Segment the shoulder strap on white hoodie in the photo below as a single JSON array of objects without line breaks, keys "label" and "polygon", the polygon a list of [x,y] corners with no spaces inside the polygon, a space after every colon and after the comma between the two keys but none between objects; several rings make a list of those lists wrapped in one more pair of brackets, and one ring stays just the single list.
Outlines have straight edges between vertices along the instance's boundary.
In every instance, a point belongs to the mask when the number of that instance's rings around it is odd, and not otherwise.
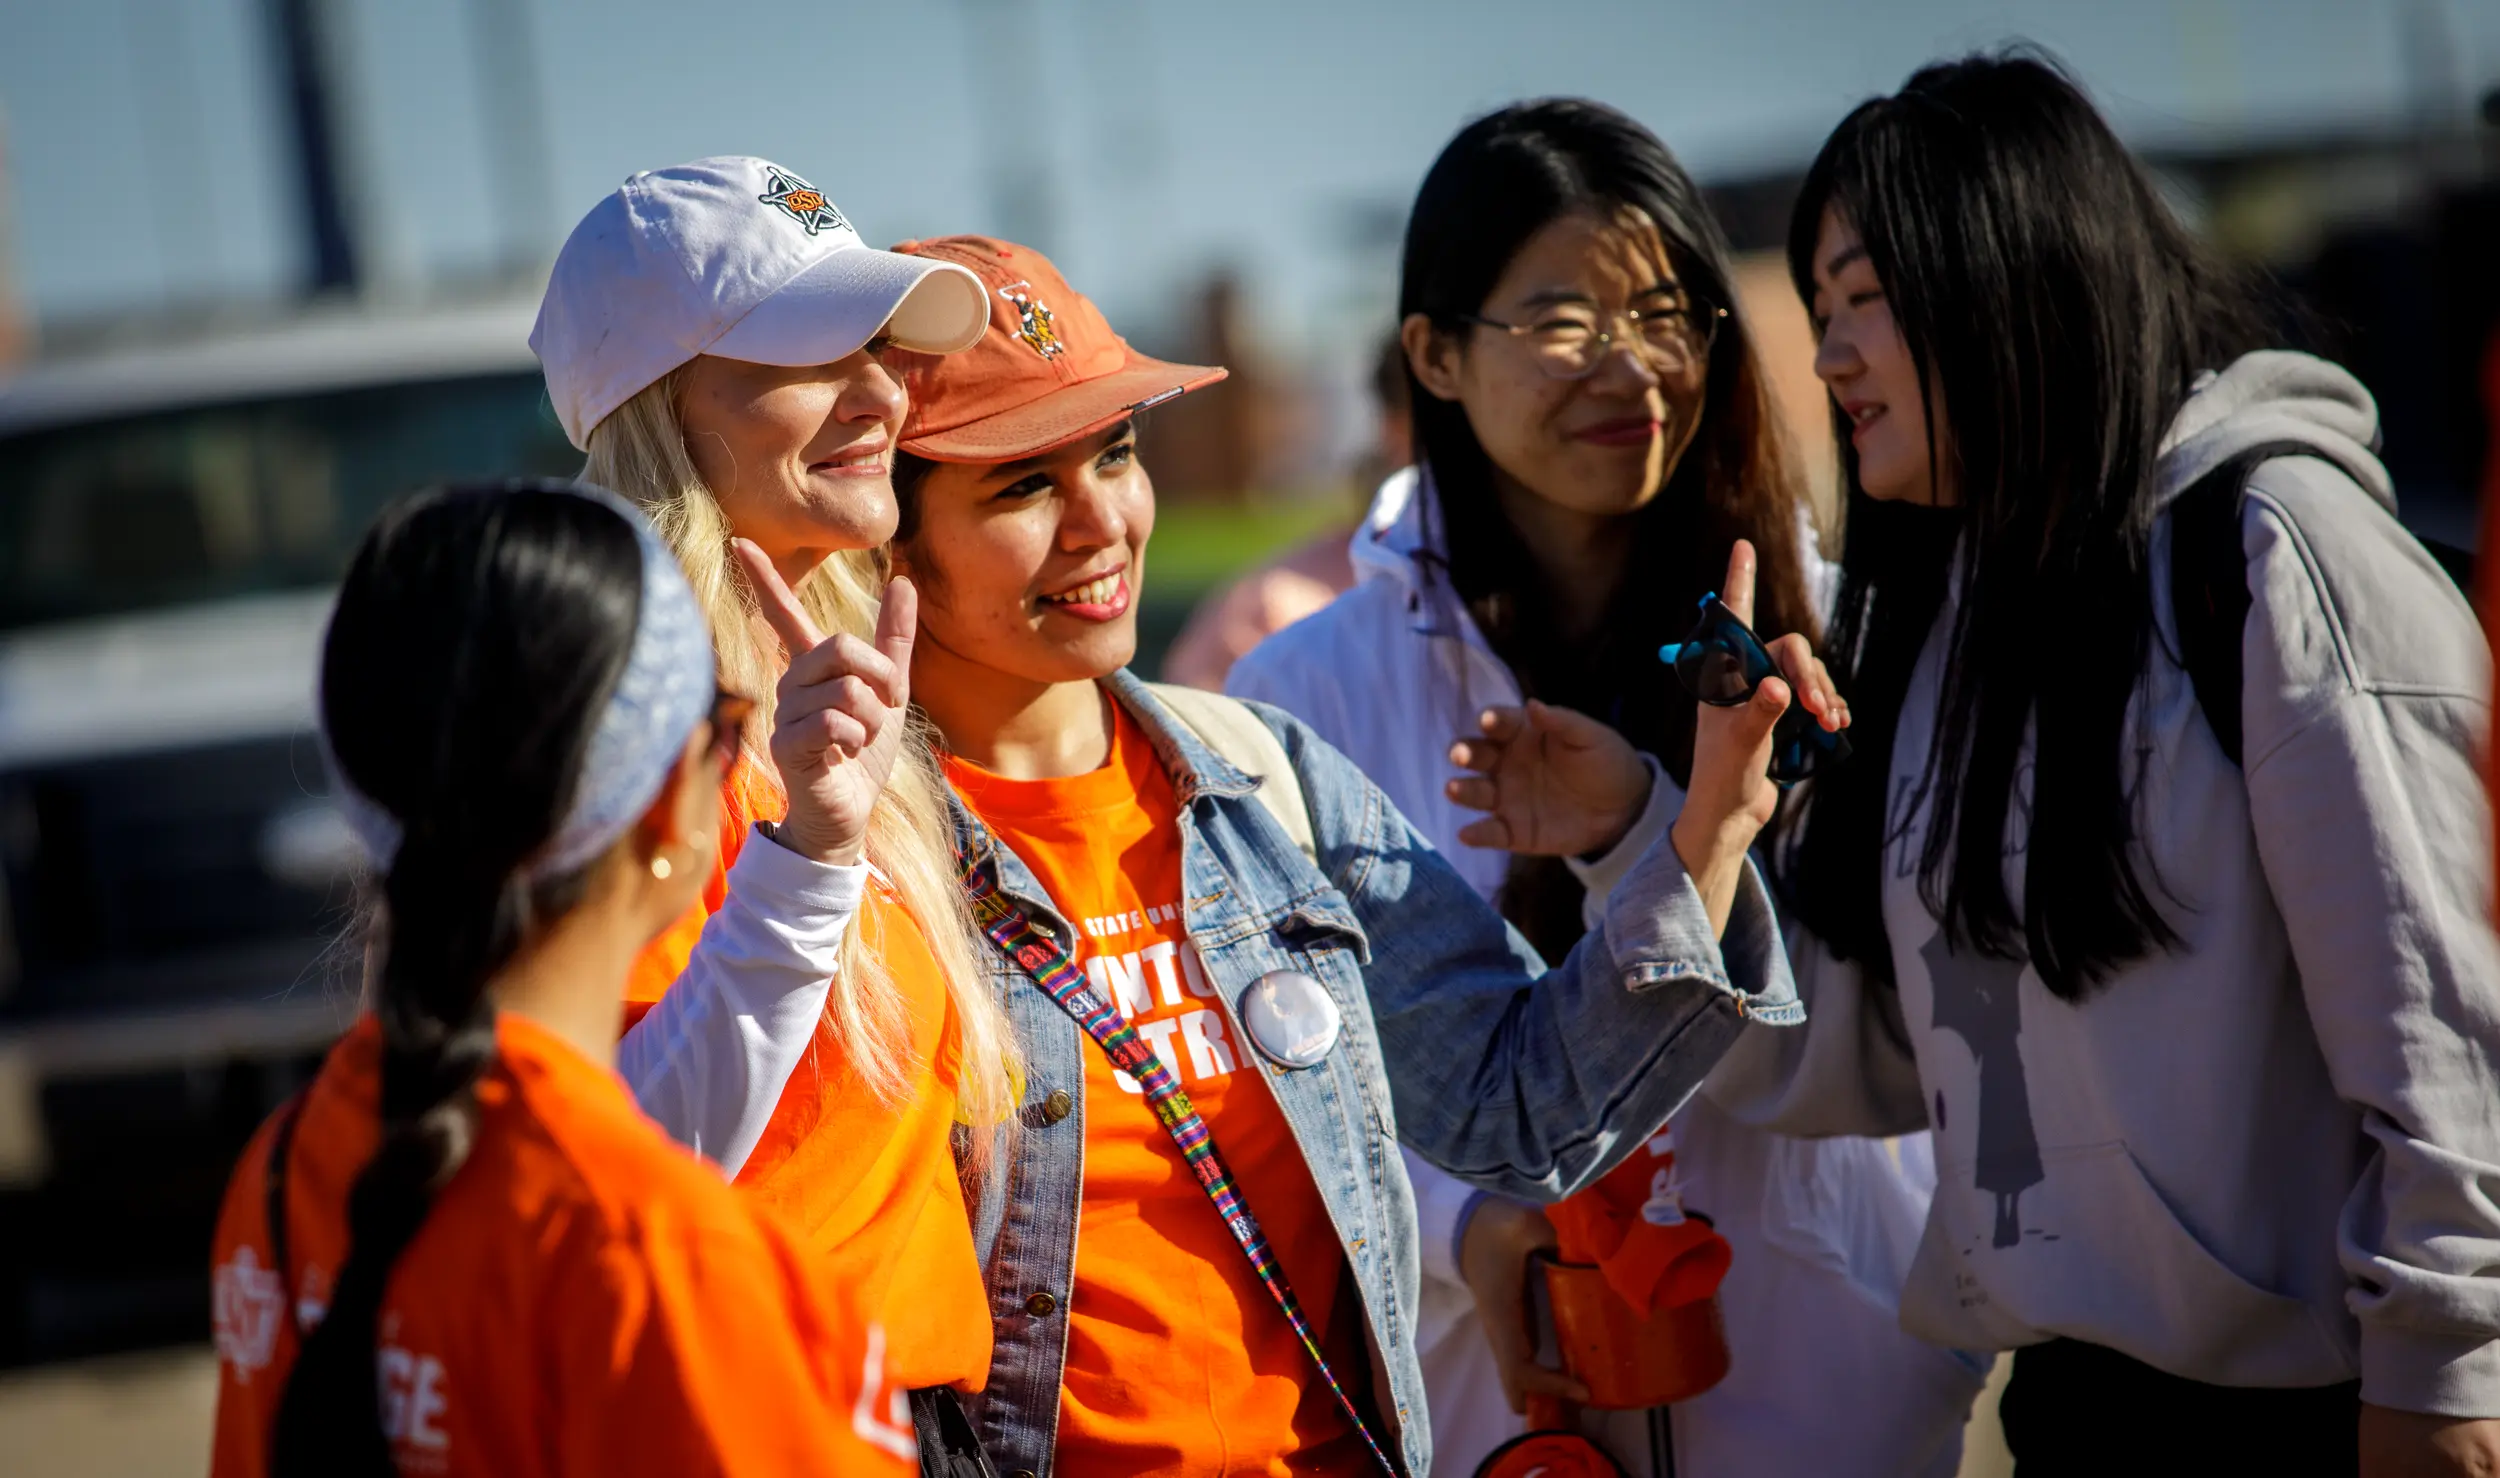
[{"label": "shoulder strap on white hoodie", "polygon": [[1316,843],[1304,795],[1281,741],[1247,706],[1237,699],[1184,686],[1154,683],[1146,687],[1210,750],[1261,782],[1253,794],[1305,856],[1316,862]]}]

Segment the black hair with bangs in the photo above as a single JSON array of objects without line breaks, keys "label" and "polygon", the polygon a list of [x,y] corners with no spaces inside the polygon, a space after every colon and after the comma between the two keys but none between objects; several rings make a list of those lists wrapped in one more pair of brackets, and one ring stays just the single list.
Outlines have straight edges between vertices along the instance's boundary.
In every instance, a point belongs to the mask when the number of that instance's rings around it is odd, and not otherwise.
[{"label": "black hair with bangs", "polygon": [[[1822,782],[1781,861],[1782,888],[1800,917],[1838,951],[1892,978],[1879,894],[1886,859],[1916,798],[1930,802],[1930,825],[1917,863],[1921,895],[1956,947],[2029,962],[2054,994],[2078,1001],[2125,963],[2177,942],[2155,897],[2167,891],[2136,847],[2127,716],[2154,637],[2147,548],[2159,501],[2158,445],[2197,376],[2263,344],[2267,334],[2245,288],[2187,232],[2078,86],[2052,60],[2023,50],[1928,65],[1895,94],[1860,105],[1833,132],[1807,174],[1788,232],[1788,264],[1801,296],[1812,301],[1816,246],[1827,210],[1855,228],[1928,396],[1928,437],[1951,509],[1885,507],[1864,495],[1841,427],[1851,517],[1830,647],[1856,714],[1860,753]],[[1891,738],[1911,670],[1948,593],[1957,597],[1932,746],[1915,793],[1887,796]],[[2029,808],[2020,916],[2008,885],[2007,821],[2017,803]],[[2017,783],[2027,738],[2033,774]]]}]

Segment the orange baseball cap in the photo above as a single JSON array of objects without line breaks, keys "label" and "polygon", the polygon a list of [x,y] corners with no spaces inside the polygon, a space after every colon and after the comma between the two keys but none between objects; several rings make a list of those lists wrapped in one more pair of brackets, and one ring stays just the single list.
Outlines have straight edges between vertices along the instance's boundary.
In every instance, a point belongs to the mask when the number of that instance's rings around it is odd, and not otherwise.
[{"label": "orange baseball cap", "polygon": [[1138,353],[1114,332],[1095,305],[1073,289],[1042,253],[979,235],[899,243],[892,251],[957,264],[977,276],[993,306],[989,326],[973,347],[948,356],[909,354],[893,358],[912,402],[899,446],[915,455],[938,462],[1001,462],[1033,456],[1102,431],[1129,416],[1225,378],[1224,368],[1167,363]]}]

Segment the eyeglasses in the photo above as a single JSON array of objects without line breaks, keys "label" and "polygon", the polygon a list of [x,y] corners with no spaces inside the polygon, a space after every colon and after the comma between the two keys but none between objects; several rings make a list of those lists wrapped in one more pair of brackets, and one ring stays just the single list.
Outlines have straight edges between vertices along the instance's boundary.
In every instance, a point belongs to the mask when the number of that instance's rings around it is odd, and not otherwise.
[{"label": "eyeglasses", "polygon": [[[1456,315],[1465,322],[1501,331],[1524,343],[1541,370],[1554,379],[1577,380],[1592,375],[1617,343],[1633,350],[1665,374],[1680,374],[1705,361],[1728,310],[1703,303],[1598,314],[1585,308],[1557,308],[1535,322],[1516,325],[1469,312]],[[1631,330],[1621,336],[1611,330],[1618,321]]]},{"label": "eyeglasses", "polygon": [[[1702,598],[1700,620],[1687,640],[1660,647],[1659,658],[1672,666],[1685,690],[1703,703],[1730,708],[1748,702],[1764,679],[1779,674],[1776,662],[1756,634],[1713,593]],[[1793,703],[1775,724],[1769,778],[1782,787],[1806,778],[1824,766],[1845,761],[1851,749],[1844,733],[1825,730],[1802,704]]]},{"label": "eyeglasses", "polygon": [[709,712],[710,733],[708,757],[725,775],[732,769],[739,752],[745,722],[755,707],[755,701],[723,687],[716,687],[716,694]]}]

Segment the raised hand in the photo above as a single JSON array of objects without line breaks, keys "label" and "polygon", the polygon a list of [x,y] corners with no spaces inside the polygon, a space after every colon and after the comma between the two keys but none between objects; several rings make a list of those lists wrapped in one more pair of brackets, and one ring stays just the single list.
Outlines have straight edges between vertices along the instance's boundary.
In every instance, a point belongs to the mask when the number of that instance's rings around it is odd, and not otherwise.
[{"label": "raised hand", "polygon": [[1652,776],[1631,744],[1611,727],[1582,713],[1532,700],[1523,707],[1491,707],[1479,716],[1480,736],[1456,740],[1448,753],[1451,761],[1470,773],[1449,780],[1445,792],[1455,804],[1489,814],[1461,828],[1458,838],[1468,845],[1528,854],[1575,856],[1606,851],[1622,838],[1648,801]]},{"label": "raised hand", "polygon": [[[1806,694],[1806,706],[1828,730],[1847,726],[1848,716],[1822,664],[1803,637],[1792,634],[1767,645],[1785,675],[1764,678],[1748,701],[1732,707],[1699,705],[1693,765],[1684,806],[1671,831],[1671,841],[1701,896],[1715,931],[1724,929],[1743,870],[1745,854],[1776,810],[1779,791],[1768,775],[1774,728],[1798,690]],[[1756,557],[1750,542],[1738,539],[1732,549],[1720,599],[1749,626],[1753,618]]]},{"label": "raised hand", "polygon": [[820,862],[848,865],[862,861],[870,817],[897,760],[907,727],[912,643],[916,634],[916,591],[907,579],[895,578],[883,595],[873,644],[846,633],[823,638],[766,555],[752,542],[733,539],[732,550],[756,594],[763,615],[792,657],[778,688],[770,749],[788,796],[788,814],[776,832],[783,845]]}]

